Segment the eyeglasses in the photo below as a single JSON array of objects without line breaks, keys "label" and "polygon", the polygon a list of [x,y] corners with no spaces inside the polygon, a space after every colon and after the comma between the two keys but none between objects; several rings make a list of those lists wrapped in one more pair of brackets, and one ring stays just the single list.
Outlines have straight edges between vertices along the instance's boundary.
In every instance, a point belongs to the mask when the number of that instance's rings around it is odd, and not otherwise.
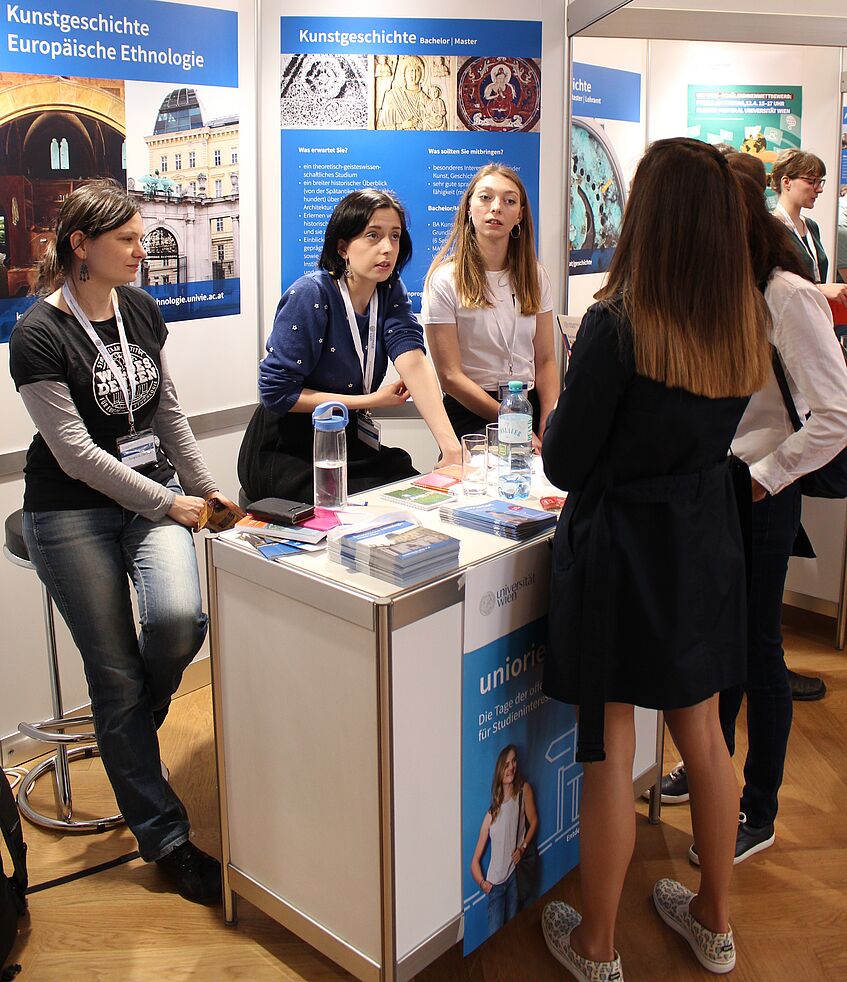
[{"label": "eyeglasses", "polygon": [[804,176],[799,176],[796,179],[802,180],[817,190],[818,189],[822,190],[825,186],[826,180],[825,178],[820,178]]}]

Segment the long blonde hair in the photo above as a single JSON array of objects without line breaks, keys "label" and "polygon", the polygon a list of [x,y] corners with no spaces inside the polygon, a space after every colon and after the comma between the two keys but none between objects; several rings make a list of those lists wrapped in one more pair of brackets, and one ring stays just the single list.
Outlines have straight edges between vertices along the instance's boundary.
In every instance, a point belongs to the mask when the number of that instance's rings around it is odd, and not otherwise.
[{"label": "long blonde hair", "polygon": [[523,314],[535,314],[539,312],[541,301],[533,219],[525,187],[516,172],[511,168],[499,163],[492,163],[484,166],[474,175],[459,203],[450,235],[433,260],[426,277],[427,284],[437,267],[452,260],[456,295],[462,305],[469,308],[489,308],[493,306],[489,293],[485,269],[470,216],[470,202],[479,181],[493,174],[500,175],[514,184],[519,192],[523,214],[519,237],[509,237],[507,257],[511,283]]},{"label": "long blonde hair", "polygon": [[723,155],[707,144],[684,137],[653,142],[639,164],[632,185],[619,242],[611,264],[606,285],[596,294],[597,299],[621,302],[631,328],[637,373],[664,384],[710,398],[747,396],[764,385],[771,367],[767,331],[770,318],[761,292],[757,289],[747,244],[746,209],[737,182]]}]

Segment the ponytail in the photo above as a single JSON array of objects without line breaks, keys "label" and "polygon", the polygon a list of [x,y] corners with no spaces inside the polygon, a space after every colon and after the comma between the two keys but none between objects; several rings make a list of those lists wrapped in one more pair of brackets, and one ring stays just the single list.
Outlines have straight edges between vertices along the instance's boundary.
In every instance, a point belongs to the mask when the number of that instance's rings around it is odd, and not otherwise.
[{"label": "ponytail", "polygon": [[51,293],[61,285],[65,278],[65,274],[57,252],[55,241],[50,240],[37,267],[36,274],[35,291],[40,295],[45,295]]}]

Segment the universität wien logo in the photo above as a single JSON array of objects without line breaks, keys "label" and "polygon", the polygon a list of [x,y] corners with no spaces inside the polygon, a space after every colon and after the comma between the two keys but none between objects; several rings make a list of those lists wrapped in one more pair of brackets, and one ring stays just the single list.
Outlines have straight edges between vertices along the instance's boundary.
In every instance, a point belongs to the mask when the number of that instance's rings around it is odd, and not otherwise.
[{"label": "universit\u00e4t wien logo", "polygon": [[480,613],[484,616],[488,616],[496,608],[496,598],[494,592],[489,590],[483,594],[480,600],[479,607]]}]

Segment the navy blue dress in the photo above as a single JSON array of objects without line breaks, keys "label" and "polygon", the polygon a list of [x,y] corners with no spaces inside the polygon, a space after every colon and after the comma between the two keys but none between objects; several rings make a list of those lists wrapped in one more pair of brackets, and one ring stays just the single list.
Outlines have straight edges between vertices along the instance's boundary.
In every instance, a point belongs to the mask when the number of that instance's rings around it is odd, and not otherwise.
[{"label": "navy blue dress", "polygon": [[603,706],[609,701],[657,709],[691,706],[745,678],[746,593],[744,552],[728,451],[747,398],[709,399],[636,374],[630,327],[612,304],[595,304],[584,317],[572,355],[564,390],[546,431],[543,447],[544,471],[553,484],[569,493],[554,536],[548,648],[545,660],[544,692],[551,697],[580,706],[579,760],[603,760]]},{"label": "navy blue dress", "polygon": [[[251,502],[269,495],[310,502],[313,498],[313,430],[310,413],[290,412],[304,388],[342,394],[362,394],[364,390],[362,371],[353,342],[341,293],[333,277],[324,270],[303,275],[281,297],[259,372],[260,404],[248,425],[239,453],[238,474],[243,490]],[[377,286],[378,314],[373,390],[381,385],[389,363],[408,350],[424,349],[422,330],[414,315],[403,283],[398,279]],[[376,452],[357,438],[357,412],[351,412],[347,428],[348,488],[351,494],[416,475],[408,454],[401,449],[382,447]],[[367,349],[369,316],[356,314],[363,350]]]}]

